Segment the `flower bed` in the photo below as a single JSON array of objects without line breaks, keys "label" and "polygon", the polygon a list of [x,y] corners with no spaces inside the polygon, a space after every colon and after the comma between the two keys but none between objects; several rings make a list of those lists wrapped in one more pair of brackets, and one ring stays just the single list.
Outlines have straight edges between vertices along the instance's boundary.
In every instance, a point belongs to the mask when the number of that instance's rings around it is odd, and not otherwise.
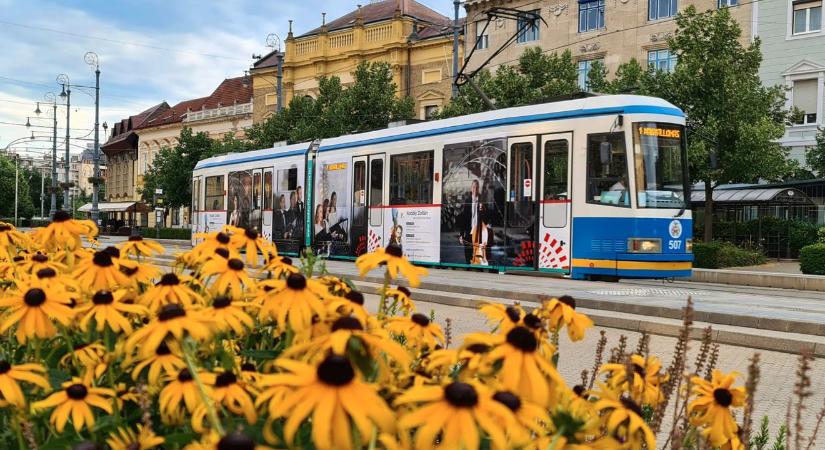
[{"label": "flower bed", "polygon": [[[594,324],[576,309],[574,298],[543,298],[538,309],[492,304],[481,307],[492,330],[470,333],[457,348],[434,318],[416,309],[413,290],[396,284],[401,277],[414,289],[427,271],[408,262],[397,247],[381,248],[356,260],[362,275],[376,269],[387,273],[377,313],[367,311],[364,296],[347,280],[314,273],[323,269],[316,258],[307,255],[300,267],[251,230],[232,228],[201,235],[202,243],[177,257],[174,270],[165,274],[142,260],[164,250],[158,244],[135,236],[118,247],[96,248],[96,225],[58,212],[53,223],[27,234],[0,222],[0,334],[0,427],[18,448],[139,450],[152,448],[240,450],[268,448],[369,449],[479,448],[580,449],[657,448],[655,435],[665,433],[682,448],[745,448],[739,439],[749,440],[752,403],[735,376],[714,370],[715,354],[708,332],[695,366],[685,363],[691,314],[689,302],[683,331],[668,369],[648,353],[644,337],[634,354],[621,345],[603,359],[605,340],[601,341],[594,373],[584,373],[581,380],[564,380],[556,370],[558,339],[581,340]],[[660,428],[668,405],[678,413],[669,434]],[[746,382],[752,389],[759,370],[755,359]],[[743,408],[745,421],[736,422],[733,413]]]}]

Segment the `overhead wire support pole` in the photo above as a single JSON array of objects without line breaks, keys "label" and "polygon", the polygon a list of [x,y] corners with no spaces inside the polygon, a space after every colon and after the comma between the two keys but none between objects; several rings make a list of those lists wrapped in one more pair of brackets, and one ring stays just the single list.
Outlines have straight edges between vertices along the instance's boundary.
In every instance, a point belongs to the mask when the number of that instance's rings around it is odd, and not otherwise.
[{"label": "overhead wire support pole", "polygon": [[457,97],[458,93],[458,69],[459,37],[460,29],[459,24],[460,0],[454,0],[453,42],[452,69],[453,78],[452,97]]}]

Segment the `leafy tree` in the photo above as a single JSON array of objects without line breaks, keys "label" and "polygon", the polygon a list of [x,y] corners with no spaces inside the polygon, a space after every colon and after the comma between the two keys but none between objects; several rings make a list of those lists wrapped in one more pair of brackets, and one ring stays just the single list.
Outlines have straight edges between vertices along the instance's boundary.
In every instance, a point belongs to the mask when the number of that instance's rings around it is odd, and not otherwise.
[{"label": "leafy tree", "polygon": [[[14,218],[15,194],[15,160],[6,156],[0,154],[0,217],[10,218]],[[34,208],[31,196],[29,190],[30,186],[28,177],[25,170],[18,169],[18,217],[23,218],[29,218],[33,216],[34,212]]]},{"label": "leafy tree", "polygon": [[806,163],[815,174],[819,177],[825,177],[825,128],[820,128],[816,136],[816,145],[810,147],[806,149]]}]

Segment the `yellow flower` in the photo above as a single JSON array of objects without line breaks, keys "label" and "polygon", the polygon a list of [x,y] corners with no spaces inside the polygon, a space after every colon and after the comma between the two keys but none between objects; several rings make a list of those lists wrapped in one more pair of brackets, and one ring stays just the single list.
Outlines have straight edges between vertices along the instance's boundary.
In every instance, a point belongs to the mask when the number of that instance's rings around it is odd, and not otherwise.
[{"label": "yellow flower", "polygon": [[416,313],[408,317],[393,317],[388,319],[386,327],[389,331],[399,335],[403,335],[411,346],[420,349],[428,349],[433,350],[444,342],[444,336],[441,327],[437,324],[433,322],[424,314]]},{"label": "yellow flower", "polygon": [[251,289],[254,285],[245,270],[243,260],[236,258],[213,258],[206,262],[202,268],[202,274],[207,277],[212,276],[217,276],[212,282],[211,289],[218,294],[228,294],[235,298],[240,298],[243,294],[243,288]]},{"label": "yellow flower", "polygon": [[312,441],[318,450],[348,450],[354,448],[353,427],[357,428],[360,442],[356,443],[357,448],[365,447],[374,432],[394,432],[395,418],[392,411],[377,393],[374,387],[361,381],[349,360],[344,356],[331,354],[316,367],[296,361],[280,359],[275,364],[286,372],[263,378],[261,385],[266,389],[258,399],[257,405],[268,403],[269,419],[286,418],[283,430],[287,445],[291,445],[299,426],[312,414]]},{"label": "yellow flower", "polygon": [[547,432],[543,425],[550,423],[550,419],[545,409],[535,404],[522,399],[513,392],[504,390],[495,392],[492,396],[492,399],[502,404],[508,408],[513,416],[500,417],[500,421],[507,424],[506,431],[509,443],[511,448],[519,448],[523,447],[529,443],[531,436],[542,435]]},{"label": "yellow flower", "polygon": [[138,258],[143,256],[150,257],[156,254],[161,254],[165,252],[163,246],[156,242],[151,240],[144,240],[142,236],[138,235],[130,236],[127,241],[122,244],[120,250],[127,256],[132,255]]},{"label": "yellow flower", "polygon": [[[479,449],[481,440],[479,429],[486,433],[492,443],[493,448],[500,449],[507,448],[504,425],[515,422],[512,412],[504,405],[492,399],[489,391],[483,385],[456,381],[444,386],[422,386],[412,388],[396,399],[395,405],[418,405],[399,419],[398,426],[405,432],[415,429],[414,445],[415,449]],[[435,438],[441,433],[438,446]],[[500,421],[502,417],[507,418],[504,422]]]},{"label": "yellow flower", "polygon": [[325,275],[318,278],[318,281],[328,286],[330,293],[337,296],[343,296],[352,290],[346,282],[340,278],[332,275]]},{"label": "yellow flower", "polygon": [[29,274],[35,274],[39,271],[47,268],[51,269],[56,273],[63,273],[67,271],[67,266],[57,261],[51,260],[48,255],[38,252],[36,252],[19,263],[19,270],[24,273]]},{"label": "yellow flower", "polygon": [[[162,375],[174,376],[178,374],[186,365],[181,356],[178,344],[161,342],[150,356],[143,358],[134,368],[131,375],[133,380],[137,380],[144,369],[148,367],[147,379],[151,385],[156,385],[159,381]],[[132,360],[126,360],[123,365],[130,365]]]},{"label": "yellow flower", "polygon": [[691,424],[698,427],[706,427],[703,434],[714,447],[719,447],[737,436],[738,427],[732,415],[730,408],[743,406],[746,398],[746,393],[744,387],[732,387],[737,376],[736,372],[726,375],[718,370],[714,370],[710,382],[698,376],[691,379],[693,399],[688,406]]},{"label": "yellow flower", "polygon": [[45,339],[56,335],[56,330],[52,321],[56,321],[67,327],[71,324],[74,312],[70,307],[73,299],[65,295],[65,291],[59,290],[58,286],[51,286],[43,280],[31,280],[27,283],[19,282],[19,289],[13,290],[10,294],[0,300],[0,307],[5,312],[0,329],[0,333],[5,333],[8,329],[17,324],[16,338],[20,344],[25,344],[29,338]]},{"label": "yellow flower", "polygon": [[[231,371],[224,371],[207,378],[210,382],[211,389],[210,396],[217,404],[221,405],[227,410],[236,415],[244,416],[248,424],[252,425],[256,423],[258,418],[252,396],[258,393],[249,385],[240,379]],[[199,424],[202,423],[207,411],[206,405],[202,404],[198,406],[193,414],[193,423]]]},{"label": "yellow flower", "polygon": [[43,400],[33,403],[33,410],[55,408],[50,417],[50,423],[54,426],[58,433],[62,433],[70,417],[74,428],[78,433],[85,427],[94,429],[95,419],[92,407],[101,409],[112,415],[112,403],[107,397],[112,397],[116,394],[111,389],[91,387],[78,378],[74,378],[62,384],[62,389]]},{"label": "yellow flower", "polygon": [[592,327],[593,323],[591,319],[585,315],[575,311],[576,305],[575,300],[570,296],[565,295],[558,298],[553,298],[549,301],[543,302],[540,312],[542,316],[548,323],[551,330],[559,331],[562,325],[566,326],[568,335],[571,341],[578,341],[583,339],[585,330]]},{"label": "yellow flower", "polygon": [[234,301],[230,296],[222,295],[217,297],[212,301],[212,305],[204,310],[204,314],[214,320],[218,332],[233,332],[240,336],[244,335],[246,330],[254,328],[254,321],[244,310],[244,306],[249,306],[246,302]]},{"label": "yellow flower", "polygon": [[273,289],[265,293],[262,306],[258,313],[260,321],[271,320],[276,321],[281,331],[285,331],[288,326],[296,332],[302,332],[309,329],[312,324],[313,316],[317,315],[322,321],[326,315],[326,308],[321,299],[329,296],[326,286],[316,280],[308,279],[299,273],[293,273],[284,280],[269,280]]},{"label": "yellow flower", "polygon": [[132,287],[137,287],[138,284],[149,284],[160,275],[160,270],[154,266],[147,264],[140,264],[130,261],[127,262],[121,261],[122,263],[120,270],[132,283]]},{"label": "yellow flower", "polygon": [[[176,416],[178,411],[184,407],[189,413],[193,413],[202,404],[202,400],[199,389],[192,375],[188,369],[183,368],[171,379],[161,391],[159,397],[158,402],[161,413],[173,416]],[[210,380],[212,374],[204,373],[198,374],[202,380]],[[210,384],[204,381],[204,388],[208,396],[211,394],[211,389]]]},{"label": "yellow flower", "polygon": [[455,367],[460,367],[459,379],[463,380],[478,375],[485,376],[489,374],[493,371],[493,364],[486,356],[492,347],[484,344],[477,343],[470,345],[465,345],[458,349],[443,349],[435,350],[427,356],[427,363],[426,367],[429,372],[435,372],[440,371],[445,374],[451,374]]},{"label": "yellow flower", "polygon": [[[147,307],[151,312],[155,313],[165,305],[174,304],[179,304],[189,308],[203,303],[202,298],[188,286],[182,282],[181,277],[173,273],[165,273],[157,284],[148,288],[139,298],[140,303]],[[183,278],[188,281],[188,276]]]},{"label": "yellow flower", "polygon": [[16,252],[17,248],[24,248],[28,246],[29,240],[26,234],[18,230],[11,224],[0,221],[0,255],[6,259],[11,260]]},{"label": "yellow flower", "polygon": [[182,450],[222,450],[227,449],[236,450],[269,450],[269,447],[258,445],[251,437],[240,431],[230,433],[222,437],[212,430],[212,432],[202,435],[200,440],[186,445]]},{"label": "yellow flower", "polygon": [[399,287],[386,289],[385,296],[392,299],[399,304],[402,311],[406,314],[416,311],[415,305],[412,299],[411,292],[408,288],[401,286],[397,286]]},{"label": "yellow flower", "polygon": [[264,266],[262,270],[270,273],[277,279],[283,278],[295,273],[300,273],[299,269],[293,265],[293,260],[287,256],[270,255],[268,263]]},{"label": "yellow flower", "polygon": [[150,428],[146,428],[141,424],[137,424],[137,431],[127,428],[121,428],[111,433],[106,441],[111,450],[147,450],[158,447],[165,442],[165,439],[156,435]]},{"label": "yellow flower", "polygon": [[167,304],[162,307],[155,320],[131,334],[125,342],[125,351],[130,352],[139,346],[138,355],[143,358],[149,357],[168,336],[173,336],[179,343],[187,334],[198,341],[206,341],[211,335],[210,320],[202,315],[199,311],[189,310],[178,304]]},{"label": "yellow flower", "polygon": [[340,296],[331,296],[327,303],[328,309],[333,315],[337,314],[343,316],[355,315],[362,323],[366,323],[369,313],[364,306],[365,298],[361,292],[351,290]]},{"label": "yellow flower", "polygon": [[257,266],[259,251],[262,255],[264,263],[268,263],[271,256],[277,256],[277,251],[274,245],[269,242],[264,240],[256,230],[249,228],[244,229],[231,227],[230,245],[240,250],[245,250],[247,263],[253,266]]},{"label": "yellow flower", "polygon": [[107,352],[106,348],[99,342],[93,342],[89,343],[79,342],[74,345],[72,351],[68,353],[61,358],[60,363],[65,366],[78,364],[78,369],[82,369],[91,370],[92,375],[99,375],[102,373],[93,373],[105,371],[107,365],[105,361]]},{"label": "yellow flower", "polygon": [[97,226],[91,220],[78,220],[72,219],[68,213],[59,209],[54,215],[51,223],[46,228],[40,228],[35,231],[34,238],[36,242],[50,252],[67,249],[74,250],[82,246],[81,236],[91,237],[92,238],[98,234]]},{"label": "yellow flower", "polygon": [[592,407],[600,413],[608,433],[617,437],[618,440],[625,442],[628,449],[639,450],[646,445],[648,449],[656,449],[655,437],[643,418],[643,413],[640,406],[628,397],[621,396],[605,385],[600,384],[600,389],[595,395],[598,399]]},{"label": "yellow flower", "polygon": [[231,239],[228,233],[222,232],[214,232],[210,233],[197,233],[195,236],[196,239],[203,239],[203,241],[198,244],[189,252],[191,256],[191,262],[196,263],[196,264],[212,257],[217,250],[224,250],[229,251],[230,247]]},{"label": "yellow flower", "polygon": [[635,354],[630,357],[633,370],[632,379],[632,390],[628,383],[629,378],[626,372],[626,364],[604,364],[599,372],[607,372],[608,378],[607,383],[612,389],[629,393],[634,401],[642,405],[657,406],[663,399],[663,395],[660,390],[660,384],[668,380],[668,375],[660,373],[661,363],[659,359],[653,356],[646,358]]},{"label": "yellow flower", "polygon": [[18,382],[19,381],[24,381],[40,387],[45,390],[50,390],[50,385],[47,379],[45,378],[46,370],[42,365],[32,363],[28,364],[12,365],[7,360],[0,360],[0,393],[3,400],[18,407],[22,407],[26,405],[26,400]]},{"label": "yellow flower", "polygon": [[143,316],[149,313],[145,306],[126,303],[122,301],[125,294],[125,291],[119,291],[113,294],[107,290],[100,290],[93,295],[91,301],[78,306],[76,310],[80,318],[80,325],[81,329],[86,330],[91,320],[94,319],[97,332],[103,332],[107,324],[114,333],[122,332],[128,334],[132,333],[132,325],[130,319],[124,314],[129,314],[137,316]]},{"label": "yellow flower", "polygon": [[359,256],[356,260],[356,264],[362,276],[381,265],[386,265],[387,270],[391,278],[394,279],[400,274],[407,278],[412,287],[418,287],[420,284],[420,277],[426,276],[428,272],[425,268],[416,266],[409,262],[403,255],[401,248],[396,245],[391,245],[385,248],[379,247],[376,251]]},{"label": "yellow flower", "polygon": [[129,279],[120,269],[123,264],[120,260],[119,255],[119,250],[114,247],[108,247],[100,251],[95,252],[92,258],[88,258],[78,263],[77,268],[73,271],[72,275],[83,288],[93,291],[104,290],[115,290],[120,287],[125,287],[129,285]]}]

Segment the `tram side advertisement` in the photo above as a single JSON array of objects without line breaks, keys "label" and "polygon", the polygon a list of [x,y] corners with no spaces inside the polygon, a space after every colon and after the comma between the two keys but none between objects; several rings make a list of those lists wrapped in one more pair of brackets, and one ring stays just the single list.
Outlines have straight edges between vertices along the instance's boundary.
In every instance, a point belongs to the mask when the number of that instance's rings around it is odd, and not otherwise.
[{"label": "tram side advertisement", "polygon": [[388,243],[401,247],[403,253],[408,259],[418,262],[430,262],[435,263],[439,262],[439,244],[440,208],[436,206],[408,206],[401,205],[384,209],[385,236],[388,236]]},{"label": "tram side advertisement", "polygon": [[329,161],[317,162],[319,168],[315,182],[315,189],[316,195],[313,213],[313,230],[315,246],[323,252],[329,251],[329,255],[348,256],[352,254],[349,241],[350,221],[351,200],[349,195],[350,187],[350,166],[346,160],[333,160]]}]

